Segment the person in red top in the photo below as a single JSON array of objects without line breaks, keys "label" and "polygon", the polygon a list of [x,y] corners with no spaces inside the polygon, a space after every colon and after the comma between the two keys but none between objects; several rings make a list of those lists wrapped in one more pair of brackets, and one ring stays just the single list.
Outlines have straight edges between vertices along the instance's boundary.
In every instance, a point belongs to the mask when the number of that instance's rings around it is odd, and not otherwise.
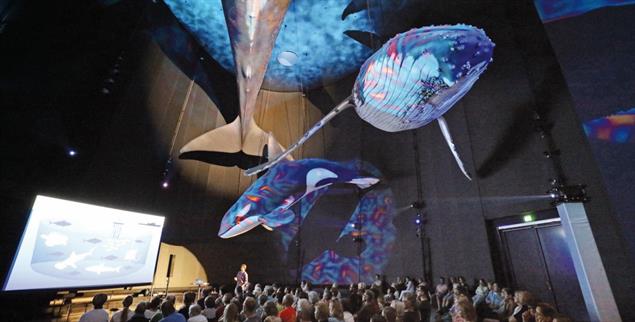
[{"label": "person in red top", "polygon": [[283,298],[282,304],[283,304],[285,308],[281,311],[280,310],[279,317],[281,318],[282,322],[296,322],[296,318],[297,314],[295,309],[292,307],[294,300],[294,296],[290,294],[286,294]]}]

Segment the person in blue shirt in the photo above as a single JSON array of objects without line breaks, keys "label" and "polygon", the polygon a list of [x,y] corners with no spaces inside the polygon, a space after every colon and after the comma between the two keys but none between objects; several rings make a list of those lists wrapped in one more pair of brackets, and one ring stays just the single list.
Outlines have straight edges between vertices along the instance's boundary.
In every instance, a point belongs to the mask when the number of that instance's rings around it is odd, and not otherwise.
[{"label": "person in blue shirt", "polygon": [[176,312],[176,311],[172,302],[165,300],[161,305],[161,312],[163,316],[163,318],[158,322],[186,322],[186,321],[185,317],[181,314]]}]

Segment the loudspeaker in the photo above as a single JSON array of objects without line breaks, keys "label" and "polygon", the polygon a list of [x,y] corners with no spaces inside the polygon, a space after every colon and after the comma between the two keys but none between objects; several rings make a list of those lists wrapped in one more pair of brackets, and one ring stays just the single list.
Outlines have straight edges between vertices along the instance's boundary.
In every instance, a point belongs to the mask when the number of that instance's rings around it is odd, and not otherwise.
[{"label": "loudspeaker", "polygon": [[169,256],[169,260],[168,265],[166,278],[167,276],[168,278],[173,276],[173,272],[174,266],[175,256],[174,254],[170,254]]}]

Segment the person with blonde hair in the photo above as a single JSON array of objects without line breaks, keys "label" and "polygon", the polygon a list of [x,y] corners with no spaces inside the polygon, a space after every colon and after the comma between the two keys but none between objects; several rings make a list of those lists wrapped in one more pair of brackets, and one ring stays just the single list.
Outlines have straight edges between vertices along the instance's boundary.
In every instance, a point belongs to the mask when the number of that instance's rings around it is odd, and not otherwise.
[{"label": "person with blonde hair", "polygon": [[239,319],[239,309],[237,305],[233,303],[231,303],[225,306],[223,316],[221,317],[220,322],[240,322]]},{"label": "person with blonde hair", "polygon": [[329,307],[329,314],[330,312],[329,322],[344,322],[344,314],[343,307],[339,299],[335,298],[330,302]]},{"label": "person with blonde hair", "polygon": [[472,304],[467,296],[461,296],[456,299],[455,305],[455,309],[452,315],[452,322],[477,322],[477,314],[473,304]]},{"label": "person with blonde hair", "polygon": [[329,305],[324,301],[319,301],[315,306],[315,310],[314,315],[315,313],[315,320],[318,322],[328,322],[329,318]]}]

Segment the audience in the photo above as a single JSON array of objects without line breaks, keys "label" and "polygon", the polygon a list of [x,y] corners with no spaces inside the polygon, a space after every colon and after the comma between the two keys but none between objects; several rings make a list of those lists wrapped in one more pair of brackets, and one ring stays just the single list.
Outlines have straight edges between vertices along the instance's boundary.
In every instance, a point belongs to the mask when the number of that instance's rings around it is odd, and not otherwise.
[{"label": "audience", "polygon": [[494,281],[479,279],[472,285],[468,285],[463,277],[441,277],[438,284],[433,287],[423,280],[409,277],[399,278],[389,286],[383,276],[379,275],[373,284],[367,285],[363,283],[352,284],[341,292],[336,284],[313,288],[311,284],[305,281],[298,288],[260,284],[239,291],[224,287],[219,288],[220,294],[210,287],[198,300],[196,293],[186,292],[183,296],[183,308],[175,312],[175,296],[169,295],[162,301],[160,296],[155,296],[148,302],[140,302],[132,312],[133,296],[128,296],[122,300],[123,308],[110,317],[103,308],[108,298],[105,294],[96,294],[93,299],[94,309],[82,315],[80,322],[280,322],[471,322],[483,321],[490,322],[568,322],[572,320],[557,312],[552,305],[538,301],[527,290],[511,290]]},{"label": "audience", "polygon": [[92,302],[93,306],[93,310],[87,312],[83,314],[80,318],[79,322],[108,322],[109,318],[109,315],[107,311],[103,309],[104,304],[107,302],[108,298],[107,294],[99,293],[93,297]]}]

